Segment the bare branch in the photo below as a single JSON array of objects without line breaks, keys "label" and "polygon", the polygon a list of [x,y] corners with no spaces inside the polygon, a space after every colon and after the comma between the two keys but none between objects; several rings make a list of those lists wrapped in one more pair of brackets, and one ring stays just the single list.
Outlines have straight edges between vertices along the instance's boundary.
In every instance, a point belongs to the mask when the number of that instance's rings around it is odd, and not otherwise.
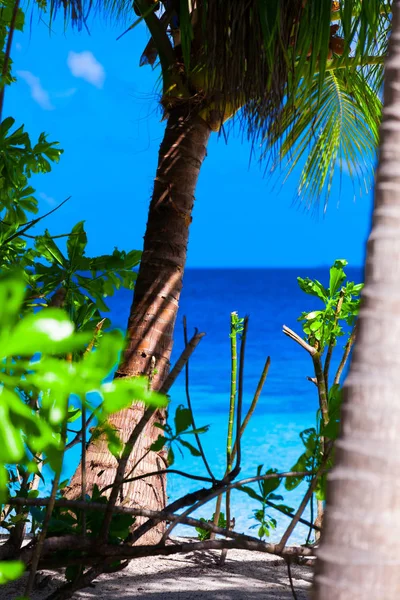
[{"label": "bare branch", "polygon": [[188,343],[186,338],[185,341],[185,347],[183,351],[160,389],[159,392],[163,394],[167,394],[178,376],[182,370],[188,362],[192,354],[201,340],[206,334],[195,331],[195,333]]},{"label": "bare branch", "polygon": [[[185,370],[185,387],[187,403],[191,414],[192,426],[195,431],[197,429],[196,426],[191,400],[189,388],[189,356],[186,361]],[[217,480],[213,474],[206,457],[199,434],[195,433],[195,437],[199,451],[205,467],[210,476],[212,481],[214,482]],[[183,316],[183,327],[185,348],[198,336],[203,336],[206,334],[199,334],[195,330],[195,334],[190,342],[188,343],[187,331],[187,327],[186,316]]]},{"label": "bare branch", "polygon": [[341,376],[346,364],[350,354],[351,350],[356,338],[356,332],[357,326],[355,326],[350,336],[348,341],[345,346],[345,350],[337,370],[334,380],[334,385],[339,385]]},{"label": "bare branch", "polygon": [[[259,381],[251,404],[244,420],[240,427],[240,438],[242,437],[249,422],[254,412],[256,407],[264,385],[267,377],[271,361],[268,356],[265,364]],[[237,447],[237,443],[236,440],[232,452],[232,461],[236,455]]]},{"label": "bare branch", "polygon": [[303,348],[313,357],[317,352],[317,350],[310,345],[291,329],[284,325],[283,328],[283,333],[289,337],[296,342]]}]

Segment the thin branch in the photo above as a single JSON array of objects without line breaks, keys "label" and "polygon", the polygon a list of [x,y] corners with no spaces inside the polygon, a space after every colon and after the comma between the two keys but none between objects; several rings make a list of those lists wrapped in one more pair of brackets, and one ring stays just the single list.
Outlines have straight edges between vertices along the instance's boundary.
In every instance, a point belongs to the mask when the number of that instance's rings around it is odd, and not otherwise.
[{"label": "thin branch", "polygon": [[30,571],[25,590],[25,596],[29,597],[31,595],[38,566],[43,546],[47,533],[48,527],[55,504],[57,492],[61,474],[65,447],[66,434],[67,420],[65,420],[62,425],[61,438],[64,448],[57,471],[54,476],[52,487],[51,494],[42,526],[38,539],[37,544],[35,547],[32,559]]},{"label": "thin branch", "polygon": [[309,353],[313,361],[316,378],[320,405],[325,425],[329,420],[327,392],[320,355],[316,348],[313,347],[292,330],[284,325],[283,328],[283,333],[296,342]]},{"label": "thin branch", "polygon": [[[81,440],[82,434],[82,430],[80,430],[76,435],[65,447],[65,451],[67,451],[71,448],[78,444]],[[86,428],[89,425],[95,416],[95,415],[94,411],[89,417],[86,422]],[[46,464],[47,460],[44,460],[43,464]]]},{"label": "thin branch", "polygon": [[288,561],[286,561],[288,573],[288,576],[291,590],[293,597],[294,600],[298,600],[298,599],[294,586],[291,571],[291,567],[289,559]]},{"label": "thin branch", "polygon": [[158,393],[167,394],[178,376],[187,363],[200,341],[206,334],[204,333],[198,333],[197,330],[188,343],[186,344],[184,349],[159,391]]},{"label": "thin branch", "polygon": [[[324,373],[325,383],[326,389],[329,389],[329,372],[330,364],[335,344],[335,335],[333,332],[330,338],[324,366]],[[344,300],[345,290],[342,288],[340,291],[338,302],[335,310],[333,328],[335,329],[337,325],[340,313]]]},{"label": "thin branch", "polygon": [[19,230],[10,236],[5,240],[4,239],[3,245],[8,243],[14,239],[24,234],[28,230],[42,220],[56,211],[72,197],[70,196],[67,198],[54,208],[47,213],[33,220],[28,223],[20,230]]},{"label": "thin branch", "polygon": [[191,492],[169,504],[164,510],[159,513],[158,517],[151,518],[136,529],[130,537],[130,543],[134,544],[145,534],[149,531],[159,522],[164,520],[164,514],[174,512],[192,504],[202,499],[207,502],[217,496],[222,492],[233,487],[237,488],[243,485],[265,479],[291,477],[293,476],[302,477],[313,475],[314,473],[307,471],[306,472],[290,473],[272,473],[242,480],[233,484],[229,485],[229,476],[223,480],[216,486],[209,488],[202,488],[194,492]]},{"label": "thin branch", "polygon": [[[295,515],[286,511],[279,506],[268,500],[263,501],[269,506],[274,509],[281,513],[282,515],[286,516],[291,519],[295,519]],[[311,530],[320,531],[321,528],[316,525],[312,522],[312,518],[311,517],[311,521],[309,521],[303,518],[299,518],[298,522],[299,522],[309,527],[311,532]]]},{"label": "thin branch", "polygon": [[[206,482],[211,483],[216,481],[208,477],[193,475],[179,470],[167,468],[160,470],[151,472],[147,472],[137,476],[129,478],[123,480],[123,485],[149,477],[160,476],[166,474],[176,474],[193,480]],[[110,484],[103,487],[100,492],[103,493],[109,489],[113,487],[114,484]]]},{"label": "thin branch", "polygon": [[327,451],[323,462],[311,481],[307,491],[298,509],[294,515],[292,520],[284,533],[277,547],[282,551],[286,544],[289,538],[299,521],[317,485],[319,478],[325,470],[326,463],[327,463],[332,445]]},{"label": "thin branch", "polygon": [[[238,379],[238,394],[236,418],[236,435],[235,446],[237,449],[237,456],[236,465],[238,470],[240,470],[241,462],[241,432],[242,412],[243,398],[244,376],[245,352],[249,317],[245,316],[243,324],[243,330],[241,338]],[[231,493],[229,489],[226,494],[226,526],[228,530],[230,529],[231,517]],[[220,558],[220,564],[222,567],[225,563],[227,553],[227,549],[223,549]],[[232,450],[230,447],[229,452],[229,471],[233,462],[232,455]],[[218,520],[216,524],[218,525]]]},{"label": "thin branch", "polygon": [[104,518],[99,535],[99,543],[103,542],[107,540],[110,526],[113,514],[113,510],[117,501],[120,489],[124,482],[124,473],[132,450],[143,430],[152,417],[155,409],[152,407],[148,407],[144,412],[142,417],[136,425],[124,447],[121,456],[118,461],[117,469],[113,485],[105,513]]},{"label": "thin branch", "polygon": [[127,483],[128,483],[129,479],[128,479],[136,469],[141,462],[150,454],[151,450],[151,445],[145,452],[136,462],[132,467],[131,469],[124,480],[124,484]]},{"label": "thin branch", "polygon": [[[190,501],[191,506],[185,511],[179,515],[177,520],[169,527],[163,537],[165,539],[180,522],[181,518],[186,518],[191,513],[210,501],[214,498],[223,494],[230,490],[240,487],[249,483],[253,483],[257,481],[271,479],[292,477],[294,474],[286,473],[269,473],[265,475],[247,478],[230,484],[230,478],[233,472],[232,470],[220,483],[219,487],[206,490],[200,490],[196,493],[191,494],[192,497],[197,495],[199,499],[194,504]],[[298,473],[298,477],[304,476],[302,477],[311,476],[310,472],[305,471]],[[182,504],[178,507],[173,508],[174,512],[183,506]],[[300,512],[299,517],[302,516]],[[184,496],[181,500],[184,500]]]},{"label": "thin branch", "polygon": [[[46,538],[43,548],[42,554],[68,549],[88,549],[93,544],[98,545],[93,540],[85,539],[81,536],[69,535]],[[187,517],[181,522],[192,527],[200,527],[205,530],[214,532],[225,537],[236,539],[238,538],[253,541],[259,539],[231,530],[215,526],[211,523],[198,520],[191,517]],[[62,498],[56,500],[55,506],[71,509],[83,509],[88,508],[94,511],[103,512],[107,509],[105,504],[78,500],[67,500]],[[114,514],[127,514],[135,516],[142,516],[150,518],[159,516],[160,512],[147,509],[128,507],[119,505],[114,507]],[[25,498],[17,497],[13,499],[13,505],[22,506],[48,506],[51,498]],[[34,548],[34,540],[28,545],[21,549],[20,558],[28,564]],[[167,522],[172,522],[180,516],[173,513],[165,513],[162,518]]]},{"label": "thin branch", "polygon": [[[236,435],[235,446],[237,454],[237,459],[236,461],[237,467],[240,471],[241,459],[241,435],[242,412],[243,400],[244,378],[245,352],[247,338],[248,324],[249,318],[247,315],[244,319],[242,336],[241,337],[240,355],[239,362],[238,387],[238,396],[236,422]],[[231,463],[233,460],[232,451],[230,455]]]},{"label": "thin branch", "polygon": [[[114,545],[101,546],[97,547],[99,556],[121,558],[139,558],[139,557],[160,555],[167,556],[179,553],[194,552],[201,550],[221,549],[225,548],[238,549],[245,549],[272,554],[276,554],[276,545],[266,543],[255,539],[250,541],[240,538],[232,540],[209,540],[175,544],[164,546],[154,545],[133,547],[129,545],[120,546]],[[287,556],[311,555],[310,550],[302,547],[293,547],[288,549]]]},{"label": "thin branch", "polygon": [[[81,440],[81,500],[85,502],[87,490],[87,469],[86,458],[87,436],[86,404],[84,400],[82,403],[82,412],[81,417],[82,421]],[[106,320],[104,317],[96,324],[91,341],[86,348],[82,359],[84,359],[89,356],[93,349],[102,328]],[[86,528],[87,524],[86,515],[86,510],[82,510],[82,528],[83,536],[86,537]]]},{"label": "thin branch", "polygon": [[316,354],[317,354],[317,350],[309,344],[291,329],[284,325],[283,328],[283,333],[296,342],[309,353],[312,357]]},{"label": "thin branch", "polygon": [[[269,356],[265,364],[259,381],[251,404],[244,420],[240,427],[240,438],[242,437],[249,422],[254,412],[256,407],[264,385],[267,377],[271,361]],[[237,442],[236,440],[232,452],[232,460],[235,458],[237,450]]]},{"label": "thin branch", "polygon": [[[305,545],[307,546],[309,545],[312,532],[312,530],[316,528],[317,527],[314,522],[314,499],[313,494],[310,499],[310,522],[309,529],[306,540]],[[303,520],[301,519],[298,521],[300,522]]]},{"label": "thin branch", "polygon": [[[192,423],[193,430],[197,430],[190,396],[189,375],[189,357],[186,361],[185,370],[185,386],[186,396],[188,407],[190,411]],[[216,479],[211,469],[207,460],[201,440],[199,434],[195,432],[194,436],[205,467],[210,476],[212,481],[215,483]],[[187,326],[186,315],[183,318],[183,325],[184,339],[185,349],[188,345]],[[198,334],[196,330],[191,342],[196,336],[203,335],[205,334]]]},{"label": "thin branch", "polygon": [[321,357],[318,352],[312,356],[317,384],[319,403],[323,419],[325,425],[327,425],[329,421],[329,417],[328,396],[325,378],[322,366]]},{"label": "thin branch", "polygon": [[346,364],[350,354],[351,350],[356,338],[356,326],[355,326],[345,346],[345,350],[337,370],[334,380],[334,385],[339,385],[341,376]]}]

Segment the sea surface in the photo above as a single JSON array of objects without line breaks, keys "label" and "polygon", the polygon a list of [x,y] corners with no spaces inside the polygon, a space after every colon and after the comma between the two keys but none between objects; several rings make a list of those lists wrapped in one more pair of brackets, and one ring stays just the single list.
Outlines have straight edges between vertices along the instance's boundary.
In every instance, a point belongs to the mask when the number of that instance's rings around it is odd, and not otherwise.
[{"label": "sea surface", "polygon": [[[315,386],[306,379],[314,374],[311,358],[301,347],[282,333],[282,326],[286,325],[302,335],[301,325],[297,320],[302,312],[322,308],[322,301],[301,291],[297,282],[297,276],[319,279],[324,285],[329,286],[329,268],[313,269],[307,267],[292,269],[190,269],[186,271],[177,322],[172,362],[178,357],[183,348],[182,317],[186,315],[190,337],[195,327],[206,334],[190,360],[190,392],[197,426],[210,425],[209,431],[202,436],[203,445],[209,462],[216,476],[223,477],[226,461],[226,440],[230,385],[230,343],[229,334],[230,312],[237,311],[240,316],[249,315],[249,323],[244,380],[244,415],[250,404],[267,355],[271,357],[271,364],[267,380],[256,410],[243,438],[241,478],[256,475],[257,467],[291,470],[303,448],[299,435],[302,430],[315,425],[318,400]],[[235,530],[257,535],[253,513],[259,506],[245,494],[235,490],[232,494],[232,513],[236,520]],[[120,290],[109,302],[113,326],[125,329],[132,295],[125,290]],[[172,474],[168,478],[168,494],[171,501],[186,493],[202,487],[201,483]],[[183,456],[175,452],[176,462],[174,468],[198,475],[207,475],[202,461],[185,450]],[[172,389],[170,412],[172,417],[178,404],[186,405],[184,373],[182,373]],[[289,506],[297,507],[306,490],[305,483],[288,494],[282,484],[276,493],[281,493]],[[277,520],[277,529],[271,533],[271,540],[278,540],[288,523],[288,518],[272,510],[268,513]],[[305,526],[299,526],[291,537],[292,542],[303,543],[308,530]],[[214,503],[209,503],[193,515],[210,518],[214,510]],[[345,269],[350,280],[361,282],[362,270],[350,269]],[[194,530],[181,526],[175,532],[185,535]],[[338,350],[343,347],[347,338],[343,336],[338,345]],[[194,443],[194,436],[188,436],[188,441]]]}]

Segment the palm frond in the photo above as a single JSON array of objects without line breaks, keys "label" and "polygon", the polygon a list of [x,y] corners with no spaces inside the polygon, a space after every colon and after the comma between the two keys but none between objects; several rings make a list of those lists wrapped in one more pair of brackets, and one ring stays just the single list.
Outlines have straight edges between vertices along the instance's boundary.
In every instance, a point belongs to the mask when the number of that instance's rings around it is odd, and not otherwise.
[{"label": "palm frond", "polygon": [[298,190],[298,197],[309,207],[318,199],[323,197],[326,206],[335,172],[342,171],[344,166],[352,179],[364,182],[368,187],[379,139],[379,126],[381,115],[381,102],[375,91],[370,85],[367,76],[360,70],[350,70],[340,69],[335,72],[327,71],[321,91],[317,75],[311,86],[305,81],[299,86],[297,96],[292,103],[286,103],[281,112],[279,131],[272,125],[267,139],[265,152],[269,152],[275,144],[280,144],[279,153],[279,161],[284,164],[288,177],[299,164],[303,164]]},{"label": "palm frond", "polygon": [[[358,173],[361,168],[352,161],[359,153],[361,162],[365,164],[368,144],[375,144],[380,90],[382,82],[382,57],[387,53],[387,41],[391,26],[391,0],[132,0],[49,0],[51,15],[61,10],[78,27],[85,23],[89,12],[97,11],[112,17],[134,20],[132,8],[145,20],[153,39],[150,65],[159,55],[164,87],[163,101],[166,111],[185,101],[191,111],[195,110],[210,123],[212,114],[217,114],[215,130],[229,117],[234,116],[255,146],[272,133],[275,142],[284,134],[281,156],[286,157],[285,149],[292,139],[292,154],[298,162],[305,153],[310,134],[317,135],[303,174],[312,177],[318,177],[318,182],[302,180],[300,187],[313,198],[321,192],[323,176],[329,190],[332,176],[331,166],[341,157]],[[358,89],[366,91],[369,105],[359,96]],[[358,151],[356,140],[360,135],[362,142]],[[349,118],[352,111],[357,118]],[[348,138],[341,138],[344,130]],[[321,164],[316,166],[317,157]]]}]

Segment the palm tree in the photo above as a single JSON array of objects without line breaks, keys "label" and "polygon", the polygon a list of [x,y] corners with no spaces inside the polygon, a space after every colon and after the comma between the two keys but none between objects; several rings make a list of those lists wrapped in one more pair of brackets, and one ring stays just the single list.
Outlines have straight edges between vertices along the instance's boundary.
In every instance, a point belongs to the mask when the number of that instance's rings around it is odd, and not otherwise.
[{"label": "palm tree", "polygon": [[[220,132],[230,118],[236,119],[263,156],[275,154],[277,160],[288,160],[290,170],[298,163],[304,164],[298,193],[308,202],[328,194],[336,168],[345,163],[354,176],[365,177],[377,146],[380,106],[378,95],[390,19],[388,1],[326,0],[135,0],[133,6],[139,21],[144,20],[152,37],[141,58],[141,64],[153,64],[158,56],[162,75],[162,103],[166,124],[149,211],[143,254],[128,325],[128,346],[116,376],[131,377],[141,373],[153,374],[152,383],[155,389],[160,389],[169,369],[174,327],[182,285],[189,229],[197,181],[211,132]],[[115,461],[102,439],[90,442],[87,459],[89,486],[110,484],[114,475]],[[164,456],[146,450],[159,433],[153,423],[166,415],[155,414],[146,426],[142,440],[130,460],[128,471],[145,455],[136,468],[136,473],[158,470]],[[163,477],[124,485],[123,496],[153,509],[160,508],[165,496]],[[51,14],[63,7],[66,18],[81,26],[93,5],[92,0],[51,0]],[[124,441],[144,411],[141,407],[135,405],[115,416],[112,422]],[[98,8],[130,18],[131,4],[113,0],[98,4]],[[80,471],[78,467],[68,492],[71,498],[80,492]]]},{"label": "palm tree", "polygon": [[385,71],[383,122],[381,128],[380,153],[376,179],[372,228],[368,243],[362,308],[359,316],[358,335],[349,375],[346,380],[342,432],[337,444],[336,463],[328,482],[328,500],[323,541],[318,554],[318,565],[315,579],[314,600],[378,598],[388,600],[396,600],[400,597],[399,544],[399,511],[400,495],[398,477],[400,412],[398,406],[400,382],[400,355],[398,346],[400,323],[399,303],[400,225],[400,179],[399,175],[400,151],[400,0],[393,2],[393,29]]}]

